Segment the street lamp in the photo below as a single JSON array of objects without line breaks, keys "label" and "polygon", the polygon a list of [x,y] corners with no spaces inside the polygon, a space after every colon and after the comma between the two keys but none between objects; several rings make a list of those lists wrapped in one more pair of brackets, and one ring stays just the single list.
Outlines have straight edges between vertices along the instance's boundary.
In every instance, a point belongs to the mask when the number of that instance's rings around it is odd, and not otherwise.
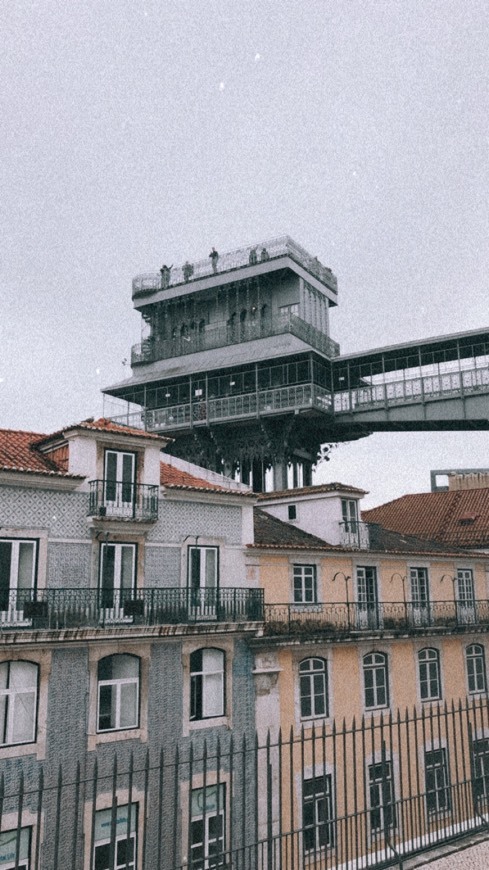
[{"label": "street lamp", "polygon": [[398,572],[395,572],[391,577],[391,584],[395,578],[399,578],[402,583],[403,598],[404,612],[404,616],[407,624],[407,610],[406,587],[406,582],[407,578],[406,575],[402,575]]},{"label": "street lamp", "polygon": [[348,583],[351,579],[351,575],[346,575],[343,571],[339,571],[335,573],[332,579],[332,582],[335,582],[338,577],[342,577],[345,583],[346,600],[348,621],[348,626],[350,629],[350,607],[349,592]]}]

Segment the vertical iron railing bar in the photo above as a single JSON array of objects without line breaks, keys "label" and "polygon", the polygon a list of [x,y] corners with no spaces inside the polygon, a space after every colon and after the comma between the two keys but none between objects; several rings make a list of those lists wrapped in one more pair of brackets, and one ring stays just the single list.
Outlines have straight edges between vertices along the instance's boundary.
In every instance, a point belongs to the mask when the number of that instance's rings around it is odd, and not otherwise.
[{"label": "vertical iron railing bar", "polygon": [[22,827],[22,821],[24,797],[24,773],[22,770],[20,774],[19,798],[18,802],[17,823],[15,846],[15,863],[14,870],[19,870],[20,850]]},{"label": "vertical iron railing bar", "polygon": [[[124,870],[129,870],[129,857],[130,849],[129,845],[131,841],[132,802],[133,792],[133,780],[134,754],[131,748],[129,762],[128,787],[128,807],[126,829],[126,857]],[[137,867],[137,851],[138,847],[137,836],[134,837],[133,856],[134,863]],[[135,827],[136,835],[138,826],[136,821]]]},{"label": "vertical iron railing bar", "polygon": [[[365,809],[367,806],[367,774],[366,731],[365,715],[362,713],[361,724],[361,779],[363,787],[363,805]],[[368,855],[368,843],[367,820],[367,816],[364,810],[362,817],[362,837],[364,840],[364,854]]]},{"label": "vertical iron railing bar", "polygon": [[[294,752],[293,747],[294,739],[293,726],[291,725],[289,736],[289,801],[290,807],[289,811],[290,815],[290,824],[289,829],[291,832],[291,853],[292,859],[291,866],[291,870],[295,870],[295,854],[294,831],[295,820],[294,817],[294,800],[295,796],[294,791],[294,778],[293,774],[294,768]],[[298,859],[299,867],[301,862]]]},{"label": "vertical iron railing bar", "polygon": [[343,719],[342,736],[343,771],[344,808],[344,831],[343,838],[345,850],[344,853],[346,866],[348,866],[349,860],[349,826],[348,822],[349,814],[349,807],[348,803],[349,799],[347,762],[347,735],[346,718]]},{"label": "vertical iron railing bar", "polygon": [[449,815],[449,826],[451,826],[453,832],[454,818],[454,809],[452,795],[452,789],[451,764],[452,764],[449,740],[448,734],[445,733],[443,741],[441,729],[441,713],[442,709],[439,701],[435,709],[437,732],[437,741],[439,747],[446,745],[447,762],[448,790],[448,794],[450,802]]},{"label": "vertical iron railing bar", "polygon": [[227,863],[231,864],[234,845],[234,770],[234,740],[233,733],[231,733],[228,746],[229,768],[229,792],[227,805],[229,806],[229,838],[228,842],[229,846],[227,850]]},{"label": "vertical iron railing bar", "polygon": [[[180,760],[179,747],[177,743],[175,750],[173,796],[173,840],[172,844],[173,860],[173,866],[177,867],[178,841],[177,822],[178,818],[179,796],[179,774]],[[190,865],[191,857],[189,853],[188,858],[189,867]],[[191,825],[191,817],[189,814],[189,828]],[[189,788],[191,791],[191,784],[189,781]]]},{"label": "vertical iron railing bar", "polygon": [[[422,821],[423,817],[427,820],[427,813],[424,817],[425,806],[425,801],[421,795],[420,774],[420,744],[418,734],[418,725],[419,719],[415,707],[413,711],[414,721],[414,754],[416,766],[416,791],[415,808],[416,830],[419,836],[419,842],[422,846],[423,828]],[[424,737],[424,723],[422,723],[422,731]],[[425,744],[423,741],[422,746],[424,751]],[[423,755],[423,771],[424,769],[424,757]]]},{"label": "vertical iron railing bar", "polygon": [[111,815],[110,834],[109,857],[109,866],[108,870],[115,870],[116,854],[117,811],[118,809],[117,784],[118,769],[117,758],[117,753],[114,757],[112,772],[112,792]]},{"label": "vertical iron railing bar", "polygon": [[255,864],[258,865],[258,852],[259,830],[259,784],[258,780],[259,762],[259,741],[257,732],[255,732],[253,744],[254,748],[254,754],[253,758],[254,766],[254,793],[253,797],[254,801],[254,827],[255,857]]},{"label": "vertical iron railing bar", "polygon": [[[41,765],[39,772],[37,806],[36,829],[36,842],[34,864],[34,870],[40,870],[41,831],[42,813],[42,808],[44,789],[44,770]],[[1,826],[2,803],[3,798],[0,798],[0,824]],[[3,794],[3,774],[0,786],[0,794]]]},{"label": "vertical iron railing bar", "polygon": [[[77,762],[75,785],[75,799],[74,816],[72,840],[72,867],[75,868],[76,864],[77,851],[79,812],[80,797],[81,785],[81,770],[80,761]],[[84,802],[84,796],[83,794],[82,806]]]},{"label": "vertical iron railing bar", "polygon": [[[142,867],[145,868],[147,864],[148,842],[148,828],[149,806],[149,779],[150,767],[149,748],[147,748],[146,753],[144,771],[143,805],[144,809],[142,831]],[[161,808],[163,801],[163,782],[161,782],[161,787],[159,791],[159,798],[157,804],[159,810],[158,815],[158,826],[160,825],[161,813]],[[139,828],[139,819],[136,826]],[[162,774],[162,766],[160,770]],[[161,754],[164,752],[161,749]]]},{"label": "vertical iron railing bar", "polygon": [[[187,860],[189,867],[193,867],[192,842],[192,806],[193,802],[192,798],[194,771],[194,745],[192,741],[189,746],[188,767],[188,819],[187,842]],[[203,783],[203,804],[204,808],[203,829],[203,847],[204,852],[206,839],[205,832],[205,807],[207,798],[206,791],[205,771]],[[204,746],[203,763],[205,768],[206,761],[205,757],[206,743],[204,740]],[[183,855],[182,862],[183,864]]]},{"label": "vertical iron railing bar", "polygon": [[241,849],[242,849],[241,853],[244,865],[246,854],[245,855],[246,832],[246,816],[245,809],[248,778],[246,774],[247,744],[245,732],[243,735],[241,751]]},{"label": "vertical iron railing bar", "polygon": [[[204,844],[205,844],[206,839],[207,821],[208,782],[208,766],[209,762],[208,755],[208,742],[207,738],[204,738],[202,756],[202,773],[203,795],[203,818],[202,822],[204,834]],[[190,796],[191,798],[192,786],[192,780],[189,772]],[[193,868],[193,859],[189,854],[189,866]],[[208,858],[204,845],[204,861]],[[190,827],[191,825],[191,813],[190,815]]]},{"label": "vertical iron railing bar", "polygon": [[[469,752],[469,758],[470,760],[471,747],[468,735],[470,720],[469,702],[467,698],[464,706],[465,718],[463,715],[463,710],[461,700],[459,703],[459,718],[460,726],[461,746],[462,768],[462,777],[461,792],[465,799],[465,804],[467,808],[469,803],[467,791],[469,783],[467,775],[467,770],[466,753]],[[467,731],[467,739],[465,742],[463,738],[464,732],[464,720],[465,720]],[[470,763],[469,765],[469,772],[470,770]]]},{"label": "vertical iron railing bar", "polygon": [[[457,739],[457,731],[455,715],[455,711],[452,709],[452,714],[449,721],[451,726],[453,753],[451,752],[449,758],[450,765],[455,764],[455,793],[456,815],[459,822],[462,820],[466,807],[461,807],[462,794],[458,786],[460,770],[460,763],[462,762],[463,769],[465,772],[464,757],[464,746],[463,733],[461,729]],[[446,727],[446,734],[447,746],[450,745],[449,729],[447,720]],[[459,740],[460,742],[460,758],[459,755]],[[447,706],[445,701],[445,713]],[[452,707],[453,709],[453,698],[452,700]]]},{"label": "vertical iron railing bar", "polygon": [[[399,710],[399,721],[404,723],[406,731],[406,757],[407,779],[407,786],[408,804],[406,808],[408,812],[408,816],[409,836],[404,836],[405,841],[415,841],[415,817],[413,814],[413,794],[412,775],[411,752],[411,739],[412,729],[409,727],[410,723],[407,706],[404,715],[404,720],[401,719]],[[402,744],[401,729],[399,726],[398,733],[398,750],[401,759],[401,746]],[[400,768],[402,763],[400,759]]]},{"label": "vertical iron railing bar", "polygon": [[90,862],[94,861],[95,835],[96,813],[98,782],[98,760],[95,758],[94,767],[93,783],[92,792],[91,824],[90,827],[90,839],[89,848]]},{"label": "vertical iron railing bar", "polygon": [[271,765],[270,748],[271,736],[269,731],[268,731],[266,743],[266,796],[267,818],[267,843],[266,847],[267,851],[267,870],[273,870],[272,863],[272,851],[273,829],[273,807]]},{"label": "vertical iron railing bar", "polygon": [[[300,861],[300,856],[299,852],[301,849],[304,860],[305,858],[304,833],[304,787],[305,765],[304,738],[304,726],[301,724],[300,737],[300,760],[301,764],[300,769],[300,780],[301,784],[300,803],[298,801],[298,819],[302,819],[300,823],[298,820],[297,832],[298,846],[298,861]],[[301,839],[300,832],[302,829],[302,837]]]},{"label": "vertical iron railing bar", "polygon": [[61,821],[61,808],[62,786],[63,781],[62,776],[62,768],[60,763],[58,770],[58,779],[56,807],[55,837],[54,848],[54,859],[53,866],[58,868],[59,864],[58,862],[59,850],[59,840]]},{"label": "vertical iron railing bar", "polygon": [[277,745],[278,747],[277,769],[278,781],[278,831],[279,843],[281,843],[283,833],[282,820],[283,789],[282,778],[283,778],[282,761],[282,727],[279,728]]},{"label": "vertical iron railing bar", "polygon": [[[221,775],[221,743],[219,734],[217,735],[216,756],[216,778],[217,800],[217,834],[219,832],[221,805],[221,783],[220,779]],[[220,850],[218,853],[222,859],[225,857],[226,833],[225,827],[226,819],[226,797],[224,797],[222,809],[223,818],[222,821],[222,845]]]},{"label": "vertical iron railing bar", "polygon": [[[378,839],[377,834],[372,832],[372,806],[370,790],[370,776],[369,774],[368,790],[366,802],[367,816],[367,826],[369,842],[370,847],[373,839],[374,843],[374,865],[378,859],[377,855],[378,851]],[[370,764],[375,766],[375,759],[376,755],[375,748],[375,729],[374,715],[372,713],[369,726],[370,736]],[[369,854],[367,858],[367,866],[369,866],[368,862],[369,860],[371,850],[369,850]]]},{"label": "vertical iron railing bar", "polygon": [[[397,745],[397,749],[396,756],[398,760],[399,782],[399,809],[400,813],[399,826],[399,841],[402,845],[408,838],[406,835],[407,824],[406,823],[406,815],[407,807],[405,801],[404,779],[403,772],[403,753],[401,753],[401,746],[404,741],[401,740],[401,733],[400,729],[401,721],[400,710],[398,707],[394,730],[394,734]],[[408,733],[406,736],[406,745],[409,740]],[[395,778],[393,778],[394,786],[395,789]]]},{"label": "vertical iron railing bar", "polygon": [[356,720],[354,716],[351,729],[352,743],[352,753],[353,761],[352,768],[354,772],[353,777],[353,822],[354,832],[352,832],[352,836],[354,836],[354,849],[351,850],[357,857],[359,852],[359,842],[358,819],[359,810],[358,801],[358,794],[356,770],[357,770],[357,731]]}]

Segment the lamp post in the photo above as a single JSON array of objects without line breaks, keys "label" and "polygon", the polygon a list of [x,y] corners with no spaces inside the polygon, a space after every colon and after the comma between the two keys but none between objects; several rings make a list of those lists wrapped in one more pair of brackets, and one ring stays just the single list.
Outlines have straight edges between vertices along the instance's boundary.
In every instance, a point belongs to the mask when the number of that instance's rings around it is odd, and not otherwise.
[{"label": "lamp post", "polygon": [[457,577],[447,574],[443,574],[439,582],[443,583],[444,579],[446,578],[452,581],[453,587],[453,594],[454,606],[455,618],[458,625],[459,619],[458,608],[456,591],[456,587]]},{"label": "lamp post", "polygon": [[339,571],[335,573],[332,579],[332,583],[336,581],[337,577],[342,577],[345,583],[346,600],[347,610],[348,628],[352,627],[351,626],[350,621],[350,604],[348,583],[351,579],[351,576],[347,575],[343,571]]}]

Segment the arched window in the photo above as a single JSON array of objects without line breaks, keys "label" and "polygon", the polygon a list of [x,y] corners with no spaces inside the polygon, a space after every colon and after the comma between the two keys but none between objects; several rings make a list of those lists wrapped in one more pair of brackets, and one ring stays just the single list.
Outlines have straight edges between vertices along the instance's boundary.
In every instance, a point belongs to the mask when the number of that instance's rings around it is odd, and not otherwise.
[{"label": "arched window", "polygon": [[373,653],[366,655],[363,659],[364,689],[365,699],[365,707],[368,709],[387,707],[389,703],[388,680],[388,668],[387,655],[383,653]]},{"label": "arched window", "polygon": [[27,661],[8,661],[0,664],[0,669],[1,745],[8,745],[35,742],[36,737],[36,727],[38,680],[38,665]]},{"label": "arched window", "polygon": [[309,658],[301,661],[299,666],[300,682],[300,696],[301,718],[327,717],[329,715],[328,706],[328,695],[327,662],[321,658]]},{"label": "arched window", "polygon": [[223,651],[215,648],[201,648],[193,652],[190,656],[190,720],[199,720],[216,717],[224,715],[225,696],[224,689],[225,665],[225,655]]},{"label": "arched window", "polygon": [[140,661],[138,657],[130,654],[116,654],[101,659],[98,663],[98,698],[97,731],[101,732],[137,728],[139,724],[139,701]]},{"label": "arched window", "polygon": [[441,698],[441,691],[440,668],[439,654],[436,649],[426,648],[418,652],[419,681],[420,683],[420,694],[421,700],[436,700]]},{"label": "arched window", "polygon": [[486,693],[486,678],[485,655],[484,647],[479,644],[472,644],[466,648],[466,660],[468,687],[469,693]]}]

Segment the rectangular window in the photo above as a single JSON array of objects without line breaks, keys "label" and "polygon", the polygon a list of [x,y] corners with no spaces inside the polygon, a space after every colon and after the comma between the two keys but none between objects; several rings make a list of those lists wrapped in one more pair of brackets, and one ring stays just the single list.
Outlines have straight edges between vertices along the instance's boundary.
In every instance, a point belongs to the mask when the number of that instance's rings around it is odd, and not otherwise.
[{"label": "rectangular window", "polygon": [[225,783],[193,790],[191,794],[191,864],[192,870],[207,870],[211,868],[224,866],[226,862],[225,847],[226,810],[225,805],[226,796]]},{"label": "rectangular window", "polygon": [[225,712],[225,655],[222,650],[211,648],[202,648],[193,652],[190,657],[190,720],[199,720],[223,716]]},{"label": "rectangular window", "polygon": [[137,870],[137,859],[136,838],[138,811],[138,803],[97,811],[95,815],[95,825],[94,848],[93,870]]},{"label": "rectangular window", "polygon": [[123,609],[125,601],[130,599],[135,588],[136,570],[136,545],[127,543],[102,543],[100,554],[100,582],[101,608],[114,610],[113,616],[123,616]]},{"label": "rectangular window", "polygon": [[107,450],[105,454],[104,487],[104,502],[108,515],[125,516],[132,517],[135,506],[136,462],[136,454],[119,451]]},{"label": "rectangular window", "polygon": [[378,605],[377,570],[372,566],[358,566],[356,571],[358,608],[358,616],[357,620],[359,628],[378,628],[380,623],[380,615]]},{"label": "rectangular window", "polygon": [[288,505],[288,521],[292,521],[297,519],[297,508],[295,504],[290,504],[292,505]]},{"label": "rectangular window", "polygon": [[341,499],[342,516],[345,532],[358,532],[358,505],[356,500],[350,499]]},{"label": "rectangular window", "polygon": [[317,603],[316,565],[297,564],[293,566],[293,597],[294,603],[301,604]]},{"label": "rectangular window", "polygon": [[18,829],[0,832],[0,870],[29,870],[31,865],[29,859],[30,855],[31,831],[31,827],[22,827],[19,833]]},{"label": "rectangular window", "polygon": [[219,547],[191,546],[188,551],[188,585],[191,592],[191,607],[197,610],[202,615],[214,616],[217,601],[217,592],[219,581]]},{"label": "rectangular window", "polygon": [[426,801],[427,811],[429,815],[434,815],[447,812],[451,807],[451,802],[447,758],[445,749],[425,751],[425,771],[426,793]]},{"label": "rectangular window", "polygon": [[381,833],[396,827],[396,820],[394,787],[391,762],[385,760],[377,764],[369,765],[368,770],[370,805],[370,828],[372,833]]},{"label": "rectangular window", "polygon": [[23,610],[25,602],[32,599],[32,591],[35,587],[36,573],[37,551],[38,542],[34,540],[26,540],[16,539],[10,540],[2,539],[0,543],[0,611],[10,613]]},{"label": "rectangular window", "polygon": [[303,785],[303,848],[305,853],[310,853],[334,846],[334,831],[331,775],[324,775],[304,780]]},{"label": "rectangular window", "polygon": [[486,811],[489,806],[489,738],[484,738],[472,741],[473,796],[476,809],[480,811]]}]

